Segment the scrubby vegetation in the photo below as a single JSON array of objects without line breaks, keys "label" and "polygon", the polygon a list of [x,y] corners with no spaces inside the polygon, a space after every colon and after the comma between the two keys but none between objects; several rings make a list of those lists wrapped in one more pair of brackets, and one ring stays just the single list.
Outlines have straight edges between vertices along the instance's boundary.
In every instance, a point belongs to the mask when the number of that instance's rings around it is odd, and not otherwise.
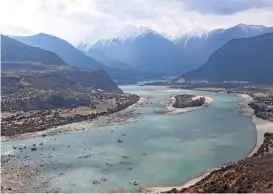
[{"label": "scrubby vegetation", "polygon": [[50,71],[34,72],[6,72],[2,73],[2,89],[1,104],[2,112],[1,135],[8,136],[30,132],[40,131],[61,125],[93,119],[102,115],[107,115],[121,110],[137,102],[139,97],[135,95],[124,94],[118,87],[109,77],[104,71],[82,71],[68,68],[66,69],[51,69]]},{"label": "scrubby vegetation", "polygon": [[174,102],[173,107],[178,108],[194,107],[198,106],[202,106],[205,102],[205,98],[203,97],[198,98],[194,99],[195,96],[193,95],[189,95],[186,94],[182,95],[176,95],[175,98],[175,104]]},{"label": "scrubby vegetation", "polygon": [[273,97],[268,96],[266,97],[254,97],[253,101],[250,103],[249,104],[255,111],[255,115],[260,118],[265,119],[267,119],[273,121]]},{"label": "scrubby vegetation", "polygon": [[[108,115],[113,113],[124,109],[138,101],[139,97],[135,95],[127,95],[114,94],[110,95],[93,95],[99,97],[94,100],[96,105],[91,105],[86,102],[85,106],[75,106],[74,108],[70,108],[65,104],[54,102],[59,106],[63,105],[62,108],[55,109],[23,111],[19,111],[9,114],[3,116],[1,126],[1,135],[8,136],[30,132],[40,131],[61,125],[87,120],[91,120],[103,115]],[[99,98],[102,97],[102,100]]]}]

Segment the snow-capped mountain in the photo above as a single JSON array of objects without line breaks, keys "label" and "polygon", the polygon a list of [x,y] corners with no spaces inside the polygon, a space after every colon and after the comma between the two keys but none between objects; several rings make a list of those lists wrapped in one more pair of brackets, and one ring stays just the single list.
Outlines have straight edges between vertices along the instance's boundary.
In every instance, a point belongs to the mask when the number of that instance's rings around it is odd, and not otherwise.
[{"label": "snow-capped mountain", "polygon": [[149,28],[141,26],[137,27],[131,26],[126,26],[113,35],[113,37],[105,40],[100,40],[93,45],[83,46],[82,44],[80,49],[85,51],[85,53],[91,52],[94,50],[102,52],[106,55],[115,60],[123,62],[133,67],[138,68],[145,73],[154,75],[159,76],[176,75],[178,71],[177,70],[184,72],[184,67],[181,61],[180,54],[174,43],[157,32]]},{"label": "snow-capped mountain", "polygon": [[185,33],[178,35],[176,35],[180,33],[176,33],[173,37],[173,42],[177,43],[182,40],[183,41],[187,41],[190,39],[196,40],[201,39],[208,39],[216,35],[230,33],[234,33],[234,36],[238,36],[238,38],[245,38],[260,35],[267,32],[269,30],[270,32],[270,28],[260,25],[252,25],[242,24],[242,23],[233,27],[225,29],[215,29],[210,31],[200,27],[191,30]]},{"label": "snow-capped mountain", "polygon": [[190,32],[183,35],[173,41],[177,47],[180,51],[185,63],[193,68],[197,67],[204,64],[208,59],[210,55],[226,43],[233,39],[243,38],[247,38],[260,35],[269,32],[273,32],[273,27],[267,27],[259,25],[253,25],[239,24],[233,27],[225,29],[217,29],[207,32],[197,34],[194,32]]},{"label": "snow-capped mountain", "polygon": [[209,31],[207,29],[200,27],[194,28],[185,33],[183,30],[179,30],[170,36],[164,36],[149,28],[141,26],[126,26],[112,34],[109,38],[97,41],[95,44],[83,44],[78,46],[78,48],[90,56],[98,55],[98,51],[101,52],[99,56],[101,61],[105,61],[103,55],[107,56],[113,60],[119,61],[147,72],[159,75],[173,75],[179,71],[184,72],[198,67],[204,64],[215,51],[228,42],[233,39],[243,38],[247,38],[260,35],[269,32],[273,32],[273,28],[257,25],[238,24],[238,25],[225,29],[217,29]]},{"label": "snow-capped mountain", "polygon": [[158,33],[151,29],[147,27],[141,26],[135,26],[130,25],[126,26],[119,31],[115,33],[111,39],[119,39],[121,41],[125,41],[130,40],[132,41],[138,37],[143,36],[146,34],[151,33],[158,34]]},{"label": "snow-capped mountain", "polygon": [[209,32],[210,31],[203,27],[196,27],[194,28],[189,30],[185,32],[185,29],[180,29],[176,31],[169,36],[167,36],[169,39],[175,42],[177,40],[183,37],[184,38],[189,38],[193,37],[200,38],[207,35]]},{"label": "snow-capped mountain", "polygon": [[240,23],[241,24],[236,25],[234,28],[240,29],[241,31],[245,33],[245,37],[251,37],[256,35],[257,34],[263,33],[263,32],[267,30],[267,27],[260,25],[248,25]]},{"label": "snow-capped mountain", "polygon": [[[217,81],[249,81],[254,83],[265,84],[273,84],[273,78],[272,76],[273,72],[273,57],[272,53],[273,49],[273,33],[267,33],[265,34],[248,38],[241,38],[232,40],[225,44],[210,56],[206,63],[200,67],[179,77],[179,78],[175,80],[185,79],[189,80],[193,80],[200,79],[198,80]],[[249,35],[248,32],[244,35]]]},{"label": "snow-capped mountain", "polygon": [[86,52],[94,45],[104,45],[108,44],[112,42],[118,42],[122,43],[126,41],[132,41],[137,38],[149,33],[160,34],[147,27],[142,26],[138,26],[128,25],[124,27],[115,32],[109,37],[106,39],[102,39],[98,41],[94,44],[90,43],[82,43],[77,46],[78,49],[82,51]]}]

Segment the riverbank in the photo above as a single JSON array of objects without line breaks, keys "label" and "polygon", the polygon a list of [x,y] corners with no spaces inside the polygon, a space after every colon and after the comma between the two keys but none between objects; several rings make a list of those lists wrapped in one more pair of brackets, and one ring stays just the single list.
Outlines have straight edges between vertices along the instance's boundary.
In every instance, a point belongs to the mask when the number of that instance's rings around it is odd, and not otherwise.
[{"label": "riverbank", "polygon": [[[32,192],[48,192],[52,193],[61,192],[55,188],[51,190],[48,184],[50,180],[63,176],[70,167],[69,164],[65,169],[61,168],[55,169],[58,173],[52,177],[45,173],[45,168],[52,164],[54,156],[53,152],[57,152],[58,148],[54,147],[52,151],[46,154],[43,152],[46,141],[38,144],[36,142],[33,146],[25,145],[15,146],[12,148],[16,151],[16,155],[11,151],[1,155],[2,173],[2,191],[7,193],[12,192],[18,193],[25,192],[27,193]],[[117,126],[127,122],[133,122],[141,115],[135,113],[135,109],[144,105],[148,102],[149,96],[141,96],[137,103],[130,106],[125,109],[107,116],[101,116],[91,121],[84,121],[65,125],[39,132],[28,133],[3,139],[0,139],[3,141],[35,138],[41,136],[45,136],[54,135],[58,133],[63,133],[80,130],[92,130],[92,128],[100,126],[107,126],[117,127]],[[31,152],[39,152],[41,159],[38,163],[31,161]],[[91,154],[83,154],[77,157],[81,160],[91,156]],[[66,148],[70,150],[70,145]],[[106,127],[105,130],[109,127]]]},{"label": "riverbank", "polygon": [[91,129],[95,127],[113,125],[118,125],[122,123],[131,122],[135,120],[139,115],[135,113],[134,112],[136,108],[142,106],[147,103],[147,102],[150,97],[148,96],[140,96],[139,100],[134,104],[120,111],[114,113],[107,116],[101,116],[92,120],[92,121],[88,120],[79,122],[75,122],[47,129],[43,131],[39,131],[27,133],[11,136],[2,136],[1,138],[1,142],[12,140],[25,139],[33,138],[41,136],[51,136],[55,135],[59,133],[66,133],[70,131],[74,131],[87,130]]},{"label": "riverbank", "polygon": [[258,150],[261,145],[263,144],[264,140],[264,134],[268,132],[273,133],[273,122],[272,122],[265,120],[259,118],[255,116],[252,117],[252,122],[256,125],[257,135],[257,142],[253,150],[250,154],[249,157],[254,155]]},{"label": "riverbank", "polygon": [[253,98],[248,95],[244,94],[238,94],[238,95],[240,98],[239,103],[241,110],[241,112],[240,112],[243,116],[250,117],[251,117],[252,121],[256,128],[257,137],[256,144],[251,152],[248,157],[250,157],[254,155],[258,150],[261,145],[263,144],[264,140],[264,134],[268,132],[273,133],[273,122],[267,121],[269,120],[264,120],[255,116],[254,111],[248,104],[250,103],[252,99]]},{"label": "riverbank", "polygon": [[[135,112],[143,114],[143,118],[138,117],[136,122],[130,123],[117,127],[113,125],[96,128],[92,130],[67,133],[66,135],[57,135],[53,137],[30,139],[23,141],[5,142],[2,149],[5,153],[15,157],[19,163],[27,156],[26,160],[33,168],[37,167],[39,171],[37,176],[24,177],[28,179],[26,185],[34,185],[29,191],[34,192],[34,191],[41,192],[42,188],[37,188],[41,183],[37,177],[44,177],[49,184],[46,188],[46,191],[59,192],[105,192],[119,188],[123,188],[128,191],[138,189],[138,185],[133,185],[129,183],[136,180],[141,185],[159,185],[159,180],[154,178],[155,174],[160,174],[161,183],[164,184],[166,179],[178,173],[181,175],[175,178],[175,182],[188,179],[180,165],[188,169],[188,159],[192,154],[203,155],[193,160],[202,165],[203,157],[205,162],[208,158],[207,155],[212,149],[207,149],[206,145],[195,148],[191,144],[191,139],[184,137],[188,134],[192,134],[192,129],[200,127],[200,131],[206,131],[206,133],[210,133],[209,138],[202,138],[209,143],[214,141],[215,135],[215,131],[210,131],[211,127],[205,127],[206,123],[215,122],[211,119],[211,115],[219,115],[220,120],[227,121],[227,125],[223,125],[223,129],[235,131],[236,122],[232,122],[237,119],[245,121],[246,119],[238,117],[236,103],[233,96],[230,100],[228,95],[215,95],[216,102],[210,107],[201,111],[195,111],[190,114],[180,115],[154,115],[152,110],[160,108],[158,102],[166,95],[177,94],[177,89],[172,92],[167,91],[147,93],[144,91],[139,92],[136,87],[135,93],[139,93],[149,95],[153,97],[144,108],[138,108]],[[228,104],[221,110],[217,106],[222,100],[226,100],[227,97],[234,107],[231,112],[235,114],[229,114],[230,109],[226,108]],[[12,192],[20,192],[25,191],[24,188],[16,188],[16,185],[10,185]],[[185,160],[180,156],[182,148],[190,152],[184,156]],[[201,117],[202,121],[196,123],[195,114]],[[13,161],[11,168],[19,169],[19,166]],[[196,92],[196,95],[203,96],[209,94]],[[245,137],[248,137],[248,130],[244,130]],[[253,128],[247,121],[246,127]],[[232,148],[228,149],[232,152],[233,145],[227,141]],[[9,184],[5,183],[4,187],[9,188]],[[231,118],[225,116],[226,111]],[[108,119],[104,116],[103,123]],[[187,126],[188,120],[192,127]],[[188,115],[193,117],[190,117],[194,119],[187,119]],[[113,177],[118,171],[118,177]],[[230,156],[223,156],[228,160]],[[206,165],[201,169],[207,169]],[[14,172],[7,169],[6,172]],[[152,143],[154,148],[150,149]],[[144,170],[139,165],[145,167]],[[105,174],[104,169],[108,169]],[[81,177],[87,177],[82,180]],[[219,144],[214,147],[218,148]],[[130,145],[135,141],[134,145]],[[165,146],[168,150],[164,150]],[[158,165],[151,165],[154,163]],[[61,164],[57,166],[54,164]],[[227,140],[232,138],[228,137]],[[37,150],[31,151],[36,148]]]},{"label": "riverbank", "polygon": [[176,193],[195,193],[199,192],[210,193],[251,193],[258,192],[273,193],[273,183],[272,179],[273,175],[273,133],[265,133],[264,137],[264,141],[257,152],[252,156],[238,161],[215,170],[193,185],[189,187],[178,190],[174,188],[172,190],[168,190],[167,192]]},{"label": "riverbank", "polygon": [[[174,95],[170,95],[172,96],[166,96],[161,102],[160,100],[160,104],[162,108],[162,109],[158,111],[156,111],[156,113],[163,114],[178,114],[192,111],[200,109],[208,106],[212,104],[214,100],[213,98],[204,96],[205,100],[205,103],[201,106],[193,107],[181,108],[177,108],[173,107],[174,102],[175,104],[175,100],[176,100]],[[196,97],[192,97],[195,99],[201,98],[203,96],[194,96]]]},{"label": "riverbank", "polygon": [[[240,98],[238,103],[240,107],[240,114],[244,116],[249,117],[251,118],[253,123],[256,127],[257,137],[256,144],[250,154],[244,159],[222,167],[223,168],[212,169],[208,170],[200,175],[198,175],[185,183],[179,186],[175,186],[171,187],[172,186],[164,187],[151,187],[143,188],[143,192],[168,192],[172,193],[177,192],[187,192],[187,188],[194,187],[198,183],[205,182],[205,179],[208,179],[219,171],[221,174],[221,170],[226,168],[230,168],[230,166],[235,165],[241,162],[241,166],[248,165],[249,161],[246,161],[246,164],[243,162],[248,158],[252,159],[252,157],[258,154],[257,152],[261,146],[264,146],[265,138],[265,134],[268,133],[273,133],[273,122],[272,122],[265,120],[259,118],[254,115],[254,110],[248,105],[251,101],[252,99],[253,98],[248,95],[244,94],[237,94]],[[266,168],[268,167],[264,163],[262,167]],[[198,191],[191,190],[188,192],[196,192]],[[263,160],[269,161],[267,157]],[[234,166],[235,169],[238,166]],[[267,150],[268,148],[264,149]],[[250,163],[252,162],[251,160]]]},{"label": "riverbank", "polygon": [[179,186],[172,186],[160,187],[162,186],[154,187],[144,187],[140,189],[140,192],[144,193],[144,192],[161,193],[168,191],[170,191],[175,188],[175,189],[179,190],[190,187],[191,186],[195,184],[203,179],[207,176],[212,172],[218,169],[214,168],[216,169],[212,169],[204,171],[204,172],[200,174],[202,175],[198,175],[193,178],[190,178],[189,181],[188,181],[183,184]]}]

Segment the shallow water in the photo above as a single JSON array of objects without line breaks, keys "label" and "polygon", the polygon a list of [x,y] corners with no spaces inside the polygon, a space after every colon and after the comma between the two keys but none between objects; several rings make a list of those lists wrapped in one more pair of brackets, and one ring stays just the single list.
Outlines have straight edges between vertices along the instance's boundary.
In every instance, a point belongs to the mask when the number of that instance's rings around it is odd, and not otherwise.
[{"label": "shallow water", "polygon": [[[15,153],[23,156],[29,154],[34,162],[41,162],[41,152],[43,161],[52,161],[41,169],[42,176],[53,177],[50,182],[50,187],[58,189],[62,192],[104,192],[121,188],[128,190],[134,190],[139,188],[128,183],[134,180],[139,181],[141,186],[164,186],[181,184],[190,178],[207,169],[221,166],[225,163],[238,160],[248,155],[255,143],[256,139],[255,127],[250,119],[239,115],[238,96],[231,94],[218,94],[206,92],[169,90],[151,91],[144,87],[134,86],[122,86],[123,91],[144,95],[149,95],[155,97],[150,99],[148,104],[143,107],[139,107],[136,111],[143,115],[134,122],[105,127],[98,127],[91,130],[70,132],[49,137],[39,137],[34,139],[11,141],[2,143],[2,154],[12,151],[12,145],[29,147],[26,151]],[[159,109],[158,101],[168,94],[187,93],[206,96],[214,98],[214,103],[208,107],[198,110],[177,115],[155,114],[154,110]],[[38,151],[34,152],[28,151],[34,143],[38,145]],[[79,156],[91,154],[89,158],[78,159]],[[93,180],[98,180],[101,184],[94,185]],[[122,139],[124,143],[118,143],[117,139]],[[44,142],[43,147],[37,144]],[[58,176],[61,171],[64,175]],[[106,181],[99,180],[105,177]],[[128,156],[127,160],[123,156]],[[52,158],[48,158],[51,154]]]}]

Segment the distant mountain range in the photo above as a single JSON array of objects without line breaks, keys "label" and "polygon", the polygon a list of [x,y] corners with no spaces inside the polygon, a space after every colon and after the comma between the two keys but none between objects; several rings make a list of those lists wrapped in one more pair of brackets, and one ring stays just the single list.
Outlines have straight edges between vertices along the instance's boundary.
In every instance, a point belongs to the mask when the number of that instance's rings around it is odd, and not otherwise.
[{"label": "distant mountain range", "polygon": [[54,52],[64,59],[68,64],[78,68],[88,70],[101,69],[107,71],[116,81],[121,83],[126,82],[129,80],[134,80],[134,77],[139,76],[138,72],[133,70],[128,67],[123,67],[124,62],[122,65],[117,65],[119,62],[113,59],[106,60],[102,60],[106,55],[102,53],[100,59],[97,57],[98,53],[92,55],[89,53],[84,53],[66,41],[62,39],[48,34],[41,33],[36,35],[30,36],[10,36],[13,38],[23,43],[50,51]]},{"label": "distant mountain range", "polygon": [[273,83],[273,33],[270,33],[248,38],[244,38],[236,39],[230,41],[223,46],[212,54],[204,65],[196,69],[181,76],[183,78],[190,80],[194,80],[223,81],[248,81],[256,83]]},{"label": "distant mountain range", "polygon": [[61,57],[69,64],[76,67],[84,69],[103,69],[105,68],[103,64],[87,56],[72,45],[66,41],[60,38],[46,34],[42,33],[39,34],[31,36],[12,36],[12,38],[17,39],[17,40],[29,45],[41,48],[46,50],[51,51],[57,54]]},{"label": "distant mountain range", "polygon": [[106,40],[101,40],[91,46],[89,45],[85,46],[85,52],[90,54],[90,50],[96,50],[101,52],[105,54],[113,59],[124,62],[130,66],[134,67],[146,75],[153,76],[160,76],[177,75],[177,72],[184,72],[188,69],[182,64],[182,59],[178,50],[172,42],[158,33],[150,29],[145,27],[141,27],[137,28],[135,27],[127,26],[118,33],[119,35],[110,39]]},{"label": "distant mountain range", "polygon": [[145,76],[144,75],[138,68],[134,67],[131,66],[122,61],[110,57],[101,51],[99,50],[90,48],[88,51],[82,51],[87,55],[102,63],[106,66],[106,70],[110,73],[111,76],[117,80],[130,80],[134,78],[141,77]]},{"label": "distant mountain range", "polygon": [[1,62],[8,63],[16,63],[23,62],[34,63],[44,65],[65,65],[67,64],[63,59],[53,52],[39,48],[27,45],[9,37],[1,35]]},{"label": "distant mountain range", "polygon": [[94,52],[101,52],[100,57],[105,58],[109,57],[116,60],[125,62],[125,63],[151,75],[168,76],[175,75],[179,72],[186,72],[194,69],[204,64],[212,53],[229,41],[233,39],[244,38],[256,36],[273,31],[273,27],[267,27],[259,25],[253,25],[239,24],[235,26],[227,29],[218,29],[210,31],[207,31],[203,29],[193,30],[185,34],[180,35],[176,34],[174,39],[170,40],[164,37],[151,29],[144,27],[137,27],[127,26],[110,38],[106,40],[101,40],[93,45],[89,44],[81,44],[79,47],[83,52],[88,53],[93,57]]},{"label": "distant mountain range", "polygon": [[76,48],[64,40],[50,35],[42,34],[38,34],[33,36],[21,37],[13,37],[22,42],[47,50],[54,52],[64,59],[64,61],[71,65],[84,69],[101,69],[106,70],[115,80],[135,80],[143,78],[147,78],[167,76],[175,76],[183,74],[203,65],[215,51],[233,39],[248,38],[261,35],[266,33],[273,32],[273,28],[259,25],[251,25],[239,24],[235,26],[227,29],[218,29],[210,31],[200,30],[194,30],[182,35],[176,34],[174,39],[171,40],[149,28],[145,27],[141,27],[127,26],[116,33],[110,38],[105,40],[101,40],[93,44],[87,42],[79,44]]},{"label": "distant mountain range", "polygon": [[[31,87],[38,84],[40,88],[49,89],[54,85],[55,86],[63,85],[59,88],[65,89],[68,84],[72,83],[80,89],[82,87],[92,87],[101,89],[110,92],[123,92],[109,76],[105,71],[99,70],[80,70],[77,68],[69,66],[61,57],[54,53],[50,51],[28,45],[6,36],[1,35],[1,69],[2,73],[11,73],[19,76],[23,75],[33,81]],[[7,81],[3,86],[8,85],[10,81]],[[14,79],[10,79],[8,75],[8,80],[12,81]],[[45,88],[46,85],[49,88]]]}]

